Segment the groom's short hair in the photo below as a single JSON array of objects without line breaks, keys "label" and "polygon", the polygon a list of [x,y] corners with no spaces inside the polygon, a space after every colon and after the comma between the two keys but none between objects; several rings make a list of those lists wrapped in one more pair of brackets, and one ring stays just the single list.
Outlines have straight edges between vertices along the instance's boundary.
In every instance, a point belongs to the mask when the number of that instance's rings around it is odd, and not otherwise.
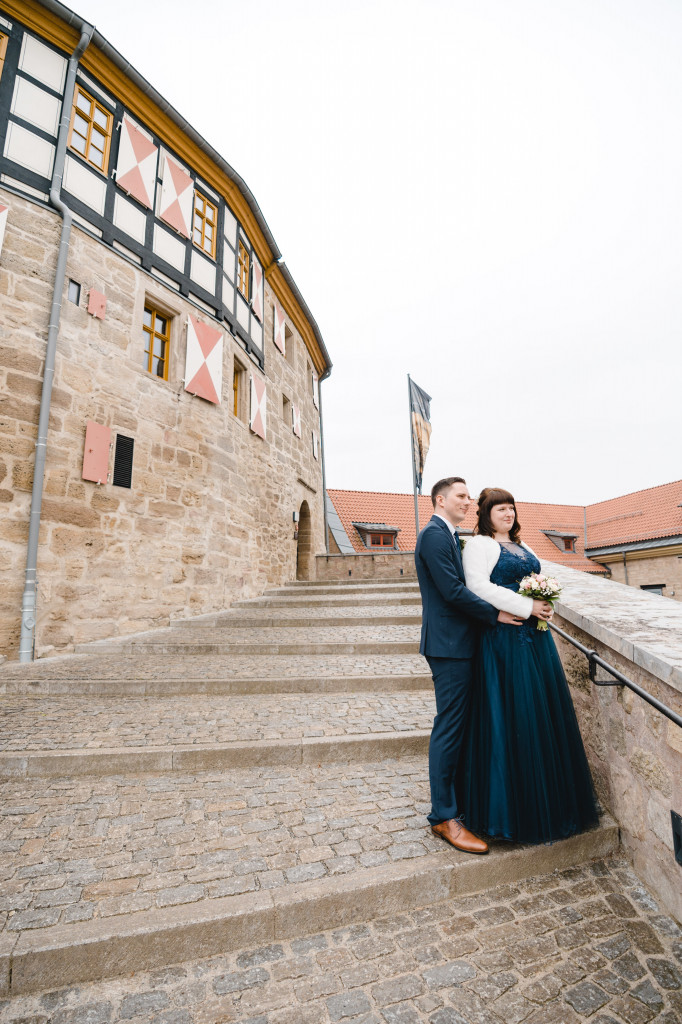
[{"label": "groom's short hair", "polygon": [[431,493],[431,498],[434,509],[435,507],[438,494],[446,492],[453,484],[461,482],[467,484],[463,477],[454,476],[439,480],[432,488]]}]

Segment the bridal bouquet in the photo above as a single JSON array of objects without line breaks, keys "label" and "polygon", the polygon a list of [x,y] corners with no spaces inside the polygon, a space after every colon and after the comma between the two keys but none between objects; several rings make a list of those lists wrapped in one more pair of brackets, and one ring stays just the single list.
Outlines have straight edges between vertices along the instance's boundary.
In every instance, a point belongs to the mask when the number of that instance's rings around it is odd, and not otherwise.
[{"label": "bridal bouquet", "polygon": [[[553,605],[560,595],[562,588],[558,580],[540,573],[531,573],[520,581],[518,594],[532,598],[546,601]],[[545,631],[549,628],[546,620],[539,619],[537,629]]]}]

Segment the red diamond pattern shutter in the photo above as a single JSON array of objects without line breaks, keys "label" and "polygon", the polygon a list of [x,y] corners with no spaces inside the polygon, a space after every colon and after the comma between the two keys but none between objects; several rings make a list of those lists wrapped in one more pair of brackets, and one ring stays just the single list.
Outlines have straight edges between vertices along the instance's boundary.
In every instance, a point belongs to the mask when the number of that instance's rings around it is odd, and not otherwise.
[{"label": "red diamond pattern shutter", "polygon": [[253,280],[252,303],[252,312],[262,323],[263,317],[264,300],[263,295],[263,272],[262,267],[256,257],[253,255],[252,264]]},{"label": "red diamond pattern shutter", "polygon": [[223,332],[204,323],[194,316],[189,315],[187,325],[187,337],[185,379],[185,390],[215,404],[220,404],[222,388]]},{"label": "red diamond pattern shutter", "polygon": [[264,439],[266,436],[266,383],[252,374],[251,379],[251,405],[250,428],[257,435]]},{"label": "red diamond pattern shutter", "polygon": [[284,311],[278,301],[275,299],[273,312],[274,316],[273,323],[273,341],[277,348],[285,355],[285,322]]},{"label": "red diamond pattern shutter", "polygon": [[172,157],[166,154],[164,160],[163,174],[159,212],[159,217],[181,235],[187,238],[191,237],[191,225],[193,213],[193,180]]},{"label": "red diamond pattern shutter", "polygon": [[155,191],[158,148],[130,121],[124,116],[121,123],[118,161],[116,171],[116,181],[118,186],[147,208],[153,208]]},{"label": "red diamond pattern shutter", "polygon": [[293,432],[297,437],[301,438],[301,411],[299,407],[295,405],[292,405],[292,426]]}]

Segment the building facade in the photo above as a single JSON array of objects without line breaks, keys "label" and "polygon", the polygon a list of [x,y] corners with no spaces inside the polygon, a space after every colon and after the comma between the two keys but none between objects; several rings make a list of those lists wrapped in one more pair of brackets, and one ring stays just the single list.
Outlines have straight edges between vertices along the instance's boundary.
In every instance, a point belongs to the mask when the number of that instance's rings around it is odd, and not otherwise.
[{"label": "building facade", "polygon": [[324,342],[253,196],[236,173],[99,34],[58,3],[0,1],[0,344],[0,562],[4,584],[0,600],[0,652],[13,656],[17,650],[26,573],[30,509],[36,502],[35,456],[45,379],[50,376],[50,331],[57,340],[44,459],[36,572],[35,654],[69,650],[77,643],[166,624],[172,616],[209,612],[311,571],[313,553],[324,548],[319,382],[332,368]]}]

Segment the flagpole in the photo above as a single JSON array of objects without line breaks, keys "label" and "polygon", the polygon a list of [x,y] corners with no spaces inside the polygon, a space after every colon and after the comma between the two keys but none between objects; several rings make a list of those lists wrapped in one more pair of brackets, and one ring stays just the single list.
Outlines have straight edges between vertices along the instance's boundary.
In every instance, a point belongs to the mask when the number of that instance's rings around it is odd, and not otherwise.
[{"label": "flagpole", "polygon": [[410,440],[411,456],[413,476],[414,505],[415,519],[415,536],[418,537],[419,533],[419,514],[418,505],[417,482],[416,470],[414,452],[414,440],[412,416],[412,404],[411,381],[410,375],[408,373],[408,401],[410,424]]}]

